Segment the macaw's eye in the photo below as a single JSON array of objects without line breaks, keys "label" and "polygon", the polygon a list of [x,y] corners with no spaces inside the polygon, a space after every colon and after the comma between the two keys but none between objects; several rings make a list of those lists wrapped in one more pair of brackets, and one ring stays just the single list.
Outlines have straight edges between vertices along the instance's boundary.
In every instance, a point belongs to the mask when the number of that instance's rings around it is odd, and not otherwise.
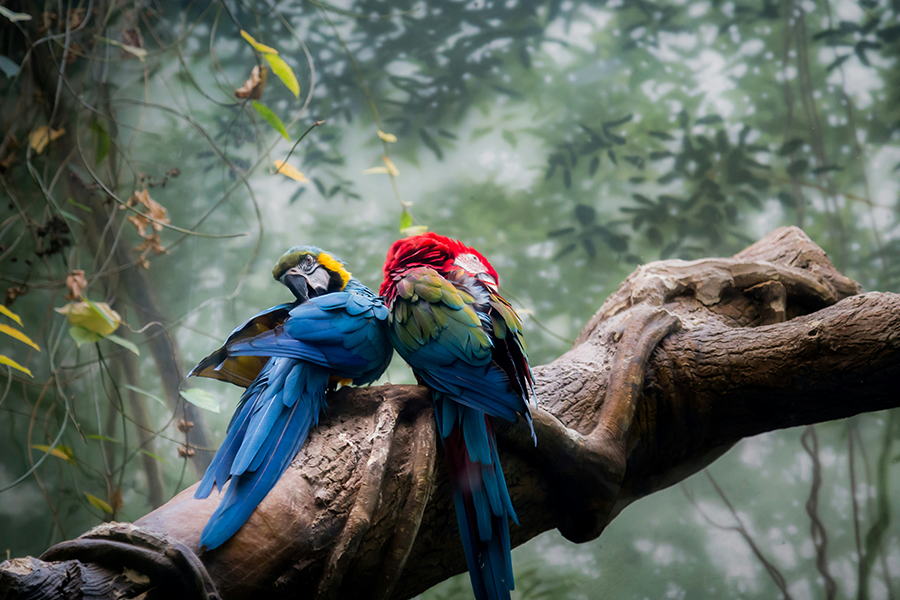
[{"label": "macaw's eye", "polygon": [[305,256],[302,266],[306,268],[310,268],[314,266],[316,262],[315,258],[311,255],[310,256],[309,254]]}]

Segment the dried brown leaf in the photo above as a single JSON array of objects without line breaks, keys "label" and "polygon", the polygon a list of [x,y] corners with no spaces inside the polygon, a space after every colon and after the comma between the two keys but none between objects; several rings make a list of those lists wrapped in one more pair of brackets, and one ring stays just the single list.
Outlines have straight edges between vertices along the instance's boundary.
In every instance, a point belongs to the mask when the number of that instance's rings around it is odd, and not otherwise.
[{"label": "dried brown leaf", "polygon": [[78,300],[82,295],[83,290],[87,285],[87,283],[84,270],[74,270],[66,277],[66,285],[69,291],[65,298],[68,300]]},{"label": "dried brown leaf", "polygon": [[268,67],[256,65],[253,69],[250,77],[242,86],[235,91],[235,96],[239,98],[257,100],[261,98],[267,79]]},{"label": "dried brown leaf", "polygon": [[[130,197],[126,203],[127,206],[132,207],[142,204],[147,210],[144,214],[137,214],[131,215],[126,219],[135,225],[139,235],[146,240],[152,233],[147,233],[146,229],[149,224],[154,231],[162,231],[164,222],[167,225],[170,221],[167,213],[167,209],[150,197],[146,188],[140,192],[136,192]],[[126,207],[120,207],[121,210]]]},{"label": "dried brown leaf", "polygon": [[145,253],[151,251],[156,255],[168,253],[164,246],[162,246],[160,236],[157,234],[150,234],[144,238],[144,241],[138,246],[134,248],[134,252],[141,252]]}]

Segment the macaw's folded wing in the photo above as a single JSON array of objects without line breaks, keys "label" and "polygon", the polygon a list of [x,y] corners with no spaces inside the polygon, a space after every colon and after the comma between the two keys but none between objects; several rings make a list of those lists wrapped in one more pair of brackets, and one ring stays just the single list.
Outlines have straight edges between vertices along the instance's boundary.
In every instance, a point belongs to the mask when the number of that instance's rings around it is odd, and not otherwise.
[{"label": "macaw's folded wing", "polygon": [[284,324],[254,337],[239,339],[225,346],[227,354],[232,357],[282,357],[305,361],[327,368],[340,377],[352,379],[356,384],[364,384],[375,380],[386,367],[392,353],[391,347],[383,326],[387,311],[380,299],[342,291],[313,299],[294,308]]},{"label": "macaw's folded wing", "polygon": [[224,345],[198,363],[187,376],[206,377],[228,382],[246,388],[258,377],[269,357],[259,356],[231,356],[227,350],[228,344],[259,335],[284,323],[290,312],[298,303],[294,302],[274,306],[256,315],[235,329],[229,336]]}]

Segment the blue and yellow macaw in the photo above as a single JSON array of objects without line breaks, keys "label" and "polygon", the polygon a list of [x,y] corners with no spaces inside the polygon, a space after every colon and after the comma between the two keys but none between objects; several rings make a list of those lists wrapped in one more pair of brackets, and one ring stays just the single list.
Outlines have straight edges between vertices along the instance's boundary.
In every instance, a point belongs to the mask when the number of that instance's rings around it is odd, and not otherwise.
[{"label": "blue and yellow macaw", "polygon": [[519,413],[532,425],[527,399],[533,394],[533,380],[525,349],[521,322],[513,309],[499,294],[497,272],[480,253],[454,240],[432,233],[428,233],[396,241],[388,252],[381,293],[390,310],[388,333],[396,351],[410,364],[419,382],[432,389],[437,426],[443,442],[457,518],[473,589],[477,600],[508,600],[514,587],[508,519],[518,523],[502,472],[491,418],[500,418],[515,422]]},{"label": "blue and yellow macaw", "polygon": [[194,498],[207,498],[215,485],[221,491],[226,481],[232,480],[201,534],[200,548],[214,549],[226,541],[241,527],[291,463],[325,405],[326,391],[340,382],[360,385],[374,382],[387,367],[393,353],[386,331],[387,308],[375,294],[347,272],[344,262],[313,246],[296,246],[283,255],[273,270],[273,277],[294,293],[295,301],[264,310],[233,331],[224,346],[200,362],[189,374],[227,381],[246,388],[228,427],[226,437],[205,473]]}]

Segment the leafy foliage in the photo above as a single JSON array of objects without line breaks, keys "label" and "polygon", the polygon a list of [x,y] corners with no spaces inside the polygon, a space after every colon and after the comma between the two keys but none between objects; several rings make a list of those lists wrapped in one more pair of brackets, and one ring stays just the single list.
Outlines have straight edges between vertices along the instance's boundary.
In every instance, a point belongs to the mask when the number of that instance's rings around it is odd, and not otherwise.
[{"label": "leafy foliage", "polygon": [[[683,2],[530,0],[453,2],[354,0],[338,8],[328,3],[157,2],[153,7],[127,0],[104,0],[59,14],[30,2],[15,0],[0,7],[0,124],[0,210],[0,270],[9,327],[42,348],[40,355],[18,341],[1,355],[0,404],[9,429],[0,439],[0,485],[4,538],[13,555],[40,554],[48,544],[81,532],[101,518],[132,519],[186,486],[222,434],[237,393],[217,399],[200,387],[180,392],[184,369],[220,342],[240,319],[280,299],[268,278],[268,259],[299,242],[339,249],[359,278],[376,286],[385,249],[399,235],[432,228],[480,247],[500,270],[504,293],[525,307],[530,353],[536,365],[562,353],[610,291],[641,261],[732,254],[776,225],[799,224],[827,250],[839,268],[871,289],[900,288],[900,147],[900,9],[891,0]],[[599,588],[613,597],[710,596],[772,597],[781,591],[761,562],[752,559],[723,498],[707,480],[689,483],[692,503],[678,490],[643,500],[636,519],[626,511],[595,544],[575,548],[550,534],[516,551],[520,598],[595,597]],[[900,498],[889,444],[897,425],[878,416],[819,427],[823,488],[816,515],[828,533],[829,561],[868,569],[874,597],[888,588],[900,548],[895,533],[882,527]],[[800,449],[798,432],[750,440],[712,469],[749,535],[776,564],[786,584],[818,592],[820,571],[806,552],[811,515],[806,512],[813,454]],[[52,311],[88,296],[120,316],[115,334],[75,324]],[[859,589],[857,580],[827,565],[844,589]],[[409,381],[407,369],[394,365],[387,378]],[[452,597],[455,582],[425,597]]]}]

